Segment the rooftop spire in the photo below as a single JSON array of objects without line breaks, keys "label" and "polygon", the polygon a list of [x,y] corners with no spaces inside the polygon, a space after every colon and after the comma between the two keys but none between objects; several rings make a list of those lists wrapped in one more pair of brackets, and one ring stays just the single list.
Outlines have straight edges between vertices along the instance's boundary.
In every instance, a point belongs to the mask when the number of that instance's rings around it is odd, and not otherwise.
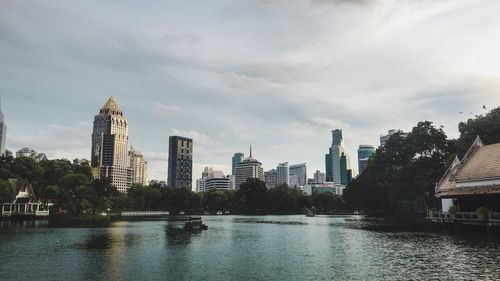
[{"label": "rooftop spire", "polygon": [[250,144],[250,156],[248,157],[252,158],[252,147]]},{"label": "rooftop spire", "polygon": [[118,115],[122,115],[122,112],[115,99],[112,95],[103,106],[100,111],[101,114],[107,114]]}]

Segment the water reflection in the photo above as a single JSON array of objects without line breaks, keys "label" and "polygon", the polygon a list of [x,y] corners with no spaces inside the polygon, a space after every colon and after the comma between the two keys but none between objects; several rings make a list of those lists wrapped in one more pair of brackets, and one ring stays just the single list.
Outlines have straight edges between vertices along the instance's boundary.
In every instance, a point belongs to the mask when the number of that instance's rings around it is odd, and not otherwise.
[{"label": "water reflection", "polygon": [[85,244],[85,249],[90,250],[100,250],[107,249],[111,248],[111,245],[112,241],[110,236],[106,234],[101,234],[99,235],[93,235],[88,238]]},{"label": "water reflection", "polygon": [[186,231],[183,229],[183,225],[177,224],[167,224],[165,227],[165,236],[168,245],[186,245],[191,243],[192,241],[193,236],[197,236],[201,234],[201,230],[197,231]]},{"label": "water reflection", "polygon": [[190,233],[182,230],[183,222],[157,221],[111,221],[104,227],[82,227],[78,224],[74,227],[47,227],[48,222],[0,222],[0,280],[166,280],[266,280],[500,280],[500,243],[498,234],[461,233],[425,231],[407,231],[382,221],[340,217],[266,216],[247,217],[227,216],[203,217],[210,229],[201,233]]}]

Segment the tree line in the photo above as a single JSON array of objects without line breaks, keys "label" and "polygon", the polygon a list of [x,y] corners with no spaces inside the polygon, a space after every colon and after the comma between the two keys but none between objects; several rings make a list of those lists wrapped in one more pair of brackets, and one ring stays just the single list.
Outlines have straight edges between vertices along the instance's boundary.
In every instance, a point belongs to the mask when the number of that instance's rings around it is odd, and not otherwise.
[{"label": "tree line", "polygon": [[152,184],[148,186],[134,185],[125,193],[118,192],[108,179],[92,179],[91,170],[88,161],[77,161],[71,162],[65,159],[59,159],[37,162],[30,158],[0,157],[0,202],[11,202],[14,198],[8,180],[13,178],[29,180],[33,187],[36,197],[43,201],[53,203],[51,214],[67,214],[71,215],[94,214],[107,211],[116,212],[132,210],[167,210],[173,213],[184,212],[188,214],[197,213],[215,213],[219,211],[241,214],[292,213],[302,213],[307,209],[315,209],[319,212],[325,213],[345,209],[343,199],[330,193],[316,194],[308,196],[299,190],[283,185],[270,189],[266,187],[265,183],[257,179],[250,179],[237,190],[209,190],[205,192],[196,193],[187,188],[173,189],[157,184]]},{"label": "tree line", "polygon": [[485,144],[500,142],[500,108],[496,108],[484,115],[480,115],[459,124],[458,128],[460,135],[458,139],[448,139],[442,127],[436,127],[430,121],[420,122],[408,133],[400,131],[391,136],[386,145],[377,149],[375,153],[369,160],[366,169],[344,190],[344,198],[349,207],[353,210],[359,210],[369,213],[382,215],[408,213],[422,213],[429,209],[438,209],[439,201],[434,197],[436,184],[450,165],[456,155],[461,159],[479,134]]}]

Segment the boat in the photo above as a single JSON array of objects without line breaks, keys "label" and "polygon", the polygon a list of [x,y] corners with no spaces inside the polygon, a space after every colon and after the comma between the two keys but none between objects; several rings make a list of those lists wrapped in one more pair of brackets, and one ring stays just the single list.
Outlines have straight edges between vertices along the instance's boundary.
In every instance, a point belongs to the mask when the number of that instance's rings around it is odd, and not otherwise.
[{"label": "boat", "polygon": [[201,217],[191,217],[190,216],[189,221],[186,222],[183,229],[186,231],[196,231],[207,230],[208,228],[208,226],[203,224],[202,221]]},{"label": "boat", "polygon": [[177,214],[182,215],[186,214],[185,213],[184,211],[181,211]]},{"label": "boat", "polygon": [[218,215],[222,215],[223,214],[222,211],[217,211],[216,215],[217,214]]},{"label": "boat", "polygon": [[315,217],[317,216],[313,213],[311,212],[307,212],[309,213],[306,213],[306,217]]}]

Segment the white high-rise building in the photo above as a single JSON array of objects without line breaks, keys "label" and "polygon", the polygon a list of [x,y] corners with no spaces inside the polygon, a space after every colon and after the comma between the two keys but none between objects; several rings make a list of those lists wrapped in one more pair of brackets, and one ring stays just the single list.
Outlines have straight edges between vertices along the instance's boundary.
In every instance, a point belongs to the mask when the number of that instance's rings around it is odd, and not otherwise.
[{"label": "white high-rise building", "polygon": [[206,182],[207,178],[200,178],[196,180],[196,192],[204,192],[205,190]]},{"label": "white high-rise building", "polygon": [[132,176],[133,172],[129,165],[128,156],[128,123],[121,110],[113,97],[110,97],[94,118],[92,138],[91,163],[93,178],[109,178],[112,184],[121,192],[125,192],[132,186]]},{"label": "white high-rise building", "polygon": [[314,174],[314,183],[318,183],[321,184],[325,182],[325,174],[318,170],[316,170],[316,172]]},{"label": "white high-rise building", "polygon": [[129,152],[130,166],[131,170],[132,168],[133,174],[132,179],[132,183],[136,184],[140,184],[144,186],[147,186],[149,182],[148,179],[147,162],[144,158],[141,152],[136,150],[132,145]]},{"label": "white high-rise building", "polygon": [[205,167],[203,172],[202,177],[196,180],[196,192],[203,192],[207,191],[211,189],[220,189],[227,190],[234,189],[234,179],[232,175],[225,176],[222,171],[215,171],[210,167]]},{"label": "white high-rise building", "polygon": [[285,163],[279,163],[276,169],[277,175],[277,179],[276,181],[277,185],[281,185],[286,184],[288,187],[290,184],[290,171],[289,167],[288,162],[283,162]]},{"label": "white high-rise building", "polygon": [[235,189],[239,189],[240,185],[250,178],[255,178],[264,181],[264,174],[261,162],[252,157],[252,150],[250,146],[250,156],[242,161],[236,164],[235,175]]}]

